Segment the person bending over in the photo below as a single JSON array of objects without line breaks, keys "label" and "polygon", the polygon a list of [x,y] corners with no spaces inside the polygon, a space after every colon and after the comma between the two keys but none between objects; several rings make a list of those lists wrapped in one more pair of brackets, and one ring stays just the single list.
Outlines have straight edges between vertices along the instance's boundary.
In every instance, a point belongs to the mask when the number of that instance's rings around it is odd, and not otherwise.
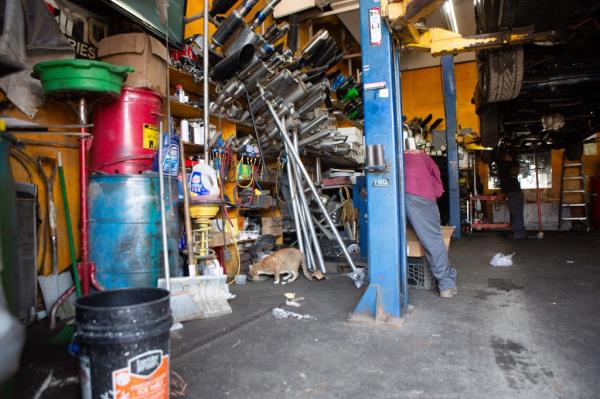
[{"label": "person bending over", "polygon": [[440,297],[445,298],[450,298],[457,294],[456,281],[457,271],[449,264],[448,252],[444,243],[441,231],[439,210],[436,201],[444,192],[439,169],[433,160],[423,152],[411,150],[404,153],[405,193],[406,214],[409,222],[425,250],[426,256],[433,275],[437,280]]}]

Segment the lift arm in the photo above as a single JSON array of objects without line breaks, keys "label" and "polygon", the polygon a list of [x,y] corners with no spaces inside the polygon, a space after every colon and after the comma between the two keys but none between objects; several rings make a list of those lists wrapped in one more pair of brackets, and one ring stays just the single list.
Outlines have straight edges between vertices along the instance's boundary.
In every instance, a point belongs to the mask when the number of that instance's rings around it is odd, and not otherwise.
[{"label": "lift arm", "polygon": [[404,47],[429,52],[434,56],[448,55],[513,45],[519,45],[536,42],[556,42],[557,36],[555,32],[535,32],[534,26],[521,27],[506,31],[468,36],[463,36],[459,33],[441,28],[427,28],[419,26],[419,22],[442,6],[445,0],[381,0],[382,15],[391,29],[393,35]]},{"label": "lift arm", "polygon": [[[498,48],[505,46],[526,44],[536,42],[551,42],[556,40],[556,36],[555,32],[534,32],[534,26],[526,26],[528,27],[516,28],[510,31],[476,35],[470,36],[463,36],[459,33],[440,28],[431,28],[421,31],[417,31],[418,37],[416,41],[410,41],[404,40],[404,47],[430,52],[433,56],[447,55],[487,49]],[[409,36],[413,40],[416,38],[414,33]],[[401,36],[405,39],[406,33]]]}]

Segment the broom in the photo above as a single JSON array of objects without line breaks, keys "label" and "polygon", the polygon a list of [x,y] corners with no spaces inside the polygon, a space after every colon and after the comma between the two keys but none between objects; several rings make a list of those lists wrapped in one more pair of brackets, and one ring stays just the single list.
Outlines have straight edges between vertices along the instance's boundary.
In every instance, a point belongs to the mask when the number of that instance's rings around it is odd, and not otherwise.
[{"label": "broom", "polygon": [[[76,290],[76,294],[78,298],[81,296],[81,288],[77,264],[71,219],[66,188],[66,184],[62,162],[62,156],[59,151],[57,158],[58,158],[58,169],[60,188],[62,196],[65,218],[71,261],[71,267],[73,275],[73,279]],[[66,345],[71,343],[75,330],[75,323],[69,323],[54,337],[49,341],[53,345]]]}]

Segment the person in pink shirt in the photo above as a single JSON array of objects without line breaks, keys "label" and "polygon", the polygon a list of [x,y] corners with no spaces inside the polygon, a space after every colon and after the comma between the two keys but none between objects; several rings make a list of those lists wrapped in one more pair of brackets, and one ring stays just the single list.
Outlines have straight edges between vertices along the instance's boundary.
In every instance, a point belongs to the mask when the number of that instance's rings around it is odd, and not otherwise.
[{"label": "person in pink shirt", "polygon": [[440,225],[440,215],[436,201],[444,192],[439,169],[430,156],[420,151],[411,150],[404,153],[404,173],[406,214],[409,222],[425,250],[427,259],[432,272],[437,281],[440,297],[445,298],[450,298],[457,294],[456,281],[457,271],[449,264],[448,252],[443,241]]}]

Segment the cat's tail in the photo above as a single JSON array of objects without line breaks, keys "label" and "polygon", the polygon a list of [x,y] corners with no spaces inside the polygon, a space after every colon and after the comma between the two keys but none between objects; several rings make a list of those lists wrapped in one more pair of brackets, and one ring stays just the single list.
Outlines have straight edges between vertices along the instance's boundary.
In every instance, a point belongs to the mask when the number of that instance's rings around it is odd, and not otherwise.
[{"label": "cat's tail", "polygon": [[306,262],[306,259],[303,253],[300,254],[302,255],[301,262],[302,270],[304,275],[307,279],[312,281],[313,279],[313,277],[308,270]]}]

